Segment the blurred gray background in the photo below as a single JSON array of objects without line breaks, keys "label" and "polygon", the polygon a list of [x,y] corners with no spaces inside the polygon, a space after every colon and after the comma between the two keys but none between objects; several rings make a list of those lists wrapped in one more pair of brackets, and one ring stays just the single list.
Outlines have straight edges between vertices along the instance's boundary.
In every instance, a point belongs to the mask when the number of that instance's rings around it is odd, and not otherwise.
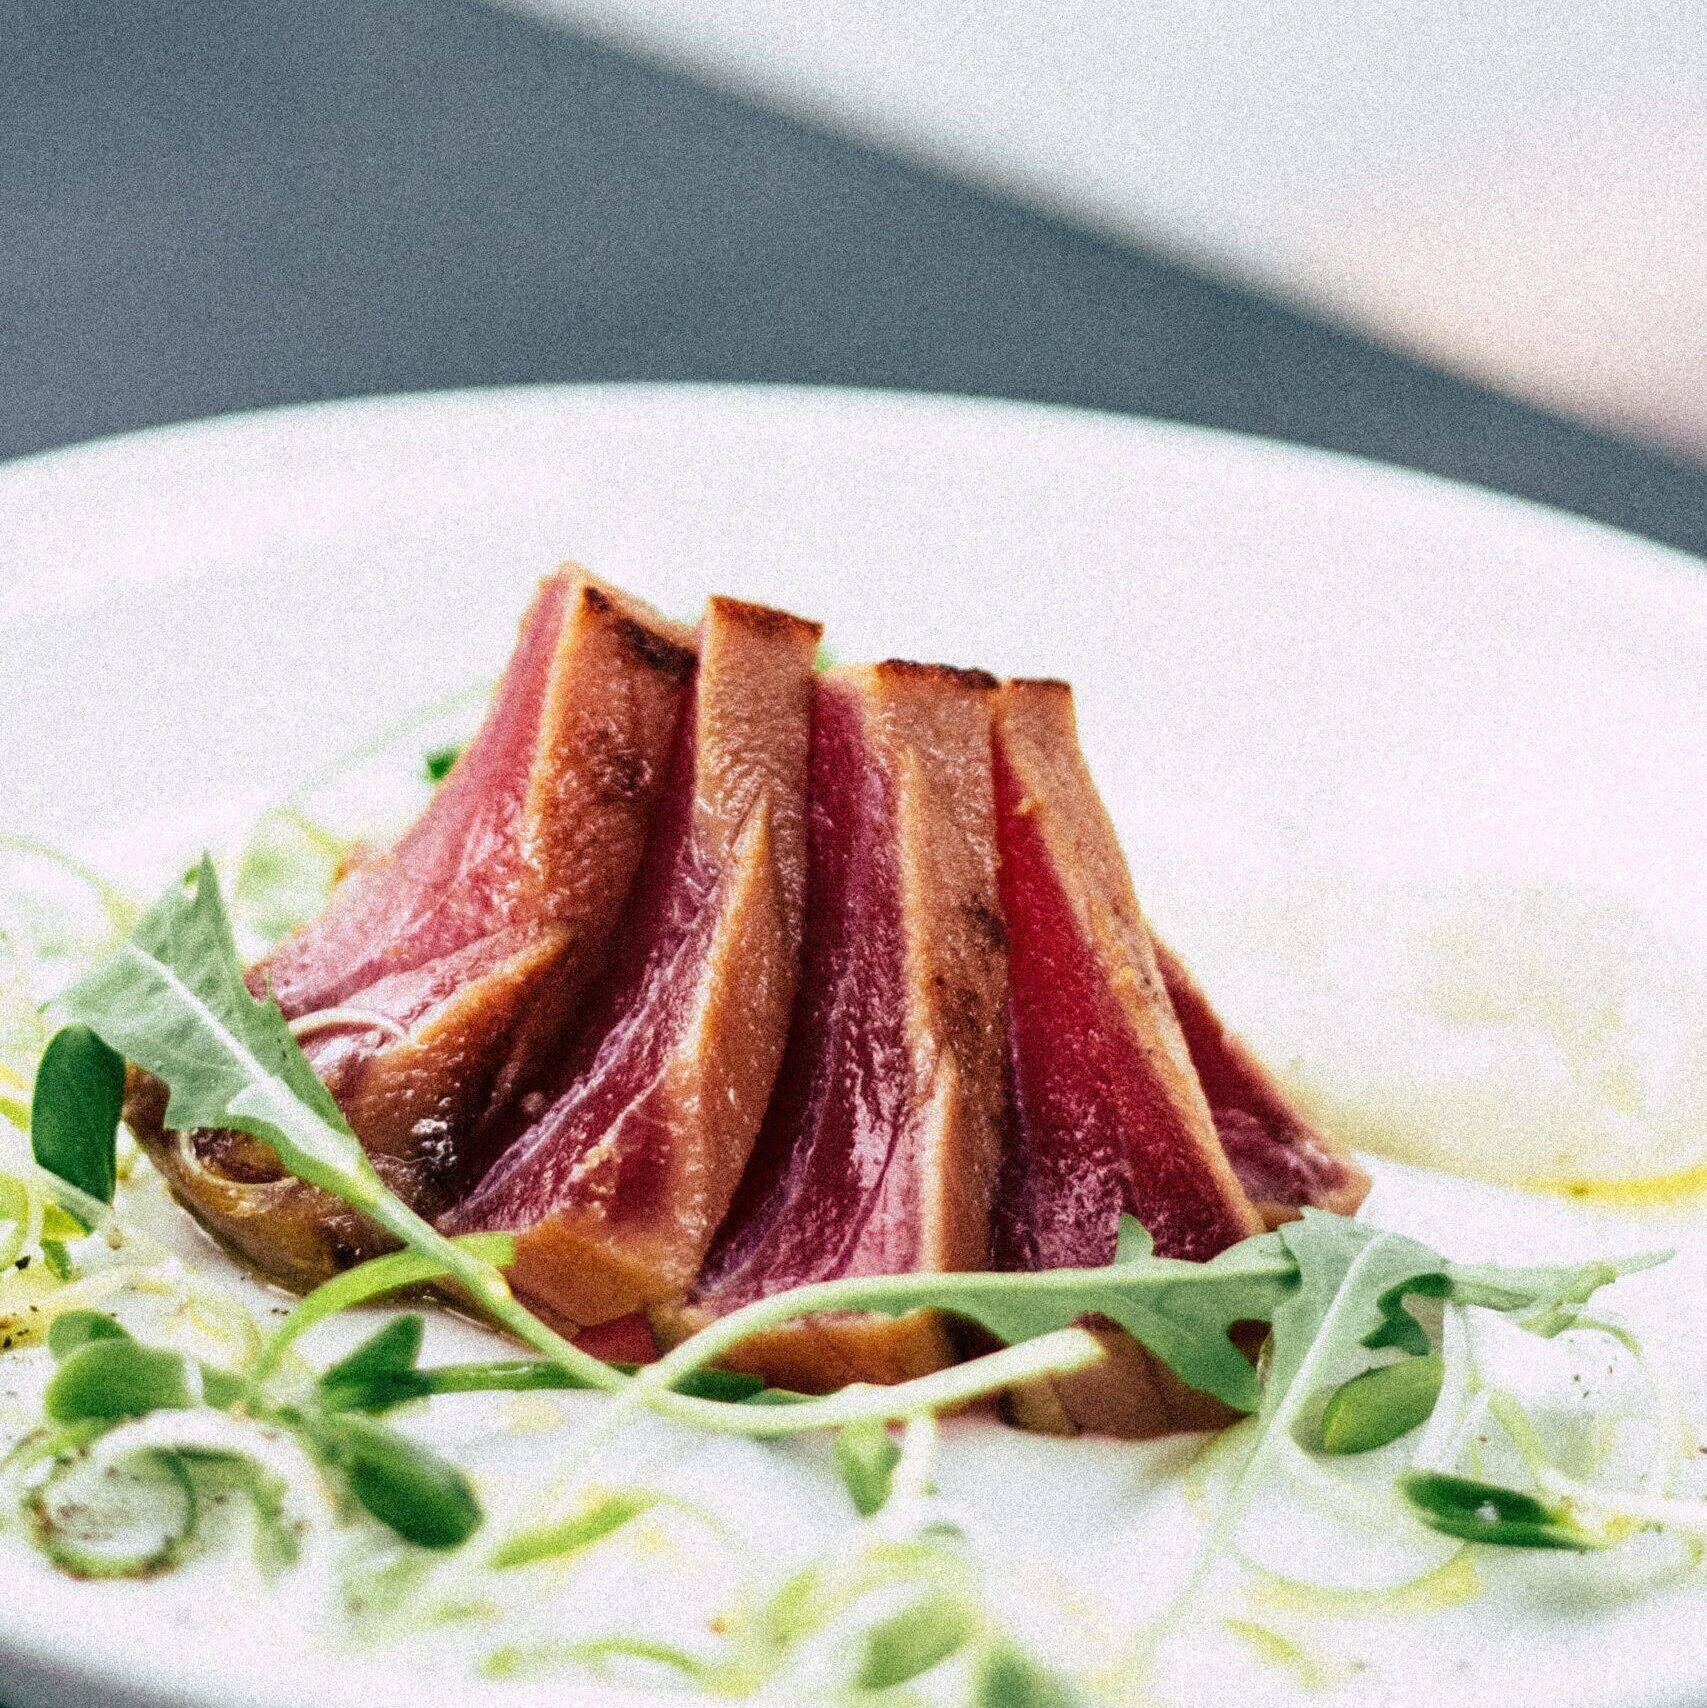
[{"label": "blurred gray background", "polygon": [[258,8],[194,0],[32,0],[0,12],[0,455],[257,404],[395,390],[573,378],[789,379],[1053,399],[1246,429],[1453,474],[1707,551],[1703,353],[1704,15],[1694,0],[1632,10],[1453,0],[1373,18],[1314,0],[1139,9],[1093,0],[1042,10],[1007,0],[825,0],[809,9],[775,0],[538,0],[525,12],[460,0],[284,0]]}]

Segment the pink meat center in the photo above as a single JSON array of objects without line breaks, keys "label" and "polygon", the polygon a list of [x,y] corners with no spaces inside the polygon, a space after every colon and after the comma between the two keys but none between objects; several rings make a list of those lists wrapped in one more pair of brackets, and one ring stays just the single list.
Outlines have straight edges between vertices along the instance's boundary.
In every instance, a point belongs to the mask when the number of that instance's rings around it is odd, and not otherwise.
[{"label": "pink meat center", "polygon": [[287,1015],[295,1016],[346,1003],[382,980],[457,953],[518,919],[527,873],[522,821],[568,588],[563,579],[550,584],[534,607],[489,715],[475,743],[392,854],[345,880],[327,913],[311,930],[282,944],[256,976],[265,980]]},{"label": "pink meat center", "polygon": [[995,1215],[997,1267],[1022,1270],[1103,1264],[1113,1260],[1122,1210],[1139,1217],[1164,1255],[1205,1260],[1238,1240],[1244,1232],[1213,1175],[1163,1100],[1080,926],[1033,812],[1021,812],[1023,792],[998,742],[995,769],[1001,896],[1009,933],[1009,1038],[1013,1117]]},{"label": "pink meat center", "polygon": [[808,884],[800,993],[777,1086],[742,1185],[704,1266],[697,1296],[721,1311],[790,1286],[843,1275],[907,1272],[919,1259],[918,1193],[912,1146],[917,1096],[907,1040],[903,936],[892,790],[866,748],[860,702],[835,684],[821,684],[815,697],[809,764]]},{"label": "pink meat center", "polygon": [[685,709],[650,839],[616,941],[614,964],[589,1001],[586,1019],[545,1085],[523,1099],[496,1140],[500,1158],[449,1223],[462,1228],[525,1228],[577,1200],[597,1200],[607,1218],[617,1223],[670,1214],[666,1191],[672,1134],[655,1120],[647,1096],[672,1058],[691,1019],[718,912],[717,875],[702,857],[692,833],[695,790],[695,717],[692,703]]}]

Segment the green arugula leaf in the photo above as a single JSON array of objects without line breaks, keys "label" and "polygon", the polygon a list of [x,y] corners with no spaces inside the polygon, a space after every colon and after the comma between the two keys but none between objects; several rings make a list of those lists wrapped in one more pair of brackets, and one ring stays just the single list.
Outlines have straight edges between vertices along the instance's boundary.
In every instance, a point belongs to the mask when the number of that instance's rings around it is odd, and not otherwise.
[{"label": "green arugula leaf", "polygon": [[[808,1285],[743,1308],[700,1331],[641,1375],[647,1387],[671,1383],[755,1333],[803,1316],[844,1310],[898,1316],[922,1309],[935,1309],[977,1323],[1010,1347],[1064,1333],[1086,1315],[1109,1317],[1171,1366],[1185,1381],[1241,1410],[1256,1410],[1262,1391],[1256,1370],[1228,1336],[1239,1323],[1268,1321],[1296,1288],[1297,1263],[1274,1234],[1249,1239],[1207,1263],[1155,1257],[1141,1228],[1129,1222],[1117,1260],[1105,1267],[1002,1274],[970,1272],[861,1277]],[[812,1427],[816,1417],[836,1415],[822,1402],[797,1407],[793,1427]],[[901,1407],[884,1414],[879,1394],[869,1415],[905,1416]]]},{"label": "green arugula leaf", "polygon": [[1619,1279],[1665,1264],[1673,1254],[1669,1250],[1553,1267],[1505,1268],[1489,1265],[1448,1265],[1453,1300],[1459,1304],[1481,1306],[1514,1315],[1524,1328],[1548,1338],[1574,1325],[1586,1303],[1599,1291]]},{"label": "green arugula leaf", "polygon": [[211,859],[205,855],[185,886],[172,889],[139,920],[131,938],[108,960],[70,988],[58,1001],[63,1012],[165,1083],[170,1093],[165,1122],[174,1129],[233,1128],[268,1143],[291,1173],[367,1209],[385,1192],[332,1096],[303,1056],[275,1002],[254,999],[244,982]]},{"label": "green arugula leaf", "polygon": [[883,1508],[889,1499],[895,1469],[901,1459],[901,1449],[882,1419],[865,1419],[842,1428],[835,1438],[832,1449],[833,1461],[857,1512],[863,1517],[870,1517]]},{"label": "green arugula leaf", "polygon": [[1355,1454],[1383,1447],[1421,1425],[1432,1413],[1443,1382],[1444,1365],[1439,1353],[1428,1353],[1371,1369],[1349,1380],[1332,1395],[1324,1411],[1321,1429],[1323,1452],[1336,1455]]},{"label": "green arugula leaf", "polygon": [[[1233,1537],[1283,1438],[1294,1436],[1307,1404],[1324,1383],[1362,1350],[1397,1345],[1430,1349],[1425,1332],[1404,1301],[1415,1296],[1491,1298],[1497,1290],[1500,1310],[1521,1311],[1591,1286],[1582,1265],[1566,1270],[1459,1270],[1418,1241],[1309,1208],[1298,1220],[1284,1225],[1273,1235],[1296,1264],[1296,1282],[1273,1311],[1268,1364],[1252,1446],[1185,1584],[1150,1627],[1144,1648],[1152,1649],[1194,1599]],[[1590,1268],[1616,1273],[1621,1266],[1610,1264]]]},{"label": "green arugula leaf", "polygon": [[124,1099],[125,1071],[123,1058],[86,1026],[73,1024],[60,1029],[50,1040],[38,1066],[32,1098],[30,1133],[33,1157],[42,1168],[108,1205],[116,1191],[116,1137]]},{"label": "green arugula leaf", "polygon": [[1527,1493],[1471,1479],[1430,1472],[1412,1471],[1399,1478],[1399,1486],[1422,1520],[1437,1531],[1463,1540],[1499,1546],[1584,1552],[1606,1548],[1610,1540],[1581,1526],[1564,1507],[1551,1505]]}]

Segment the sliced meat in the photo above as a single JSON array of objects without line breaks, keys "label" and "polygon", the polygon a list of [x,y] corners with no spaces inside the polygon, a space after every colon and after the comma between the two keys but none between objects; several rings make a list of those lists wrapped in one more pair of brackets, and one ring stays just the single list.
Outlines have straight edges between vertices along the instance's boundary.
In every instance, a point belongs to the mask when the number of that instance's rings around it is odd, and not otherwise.
[{"label": "sliced meat", "polygon": [[[421,817],[390,853],[362,860],[342,882],[322,918],[283,943],[249,975],[252,989],[273,993],[388,1184],[417,1209],[432,1215],[489,1162],[493,1116],[568,1019],[605,963],[610,936],[639,859],[694,659],[690,633],[577,571],[565,570],[543,583],[482,730]],[[236,1254],[288,1285],[305,1286],[384,1247],[378,1232],[325,1195],[282,1175],[266,1147],[242,1134],[166,1134],[159,1089],[139,1082],[129,1105],[132,1124],[178,1196]]]},{"label": "sliced meat", "polygon": [[[848,1275],[973,1269],[988,1262],[988,1213],[1000,1150],[1004,1100],[1002,1048],[1004,953],[998,902],[989,764],[992,679],[978,673],[891,662],[822,676],[813,710],[810,768],[809,869],[801,990],[776,1091],[734,1205],[718,1233],[687,1309],[654,1317],[666,1342],[716,1315],[798,1284]],[[927,1313],[896,1322],[862,1318],[819,1319],[747,1342],[731,1362],[793,1389],[823,1390],[856,1380],[887,1383],[952,1362],[947,1327]]]},{"label": "sliced meat", "polygon": [[[995,1220],[996,1266],[1020,1270],[1101,1265],[1113,1261],[1122,1213],[1138,1217],[1163,1255],[1203,1261],[1262,1228],[1263,1222],[1229,1164],[1167,993],[1122,853],[1079,748],[1070,691],[1063,683],[1022,681],[1005,684],[998,699],[994,761],[1002,903],[1009,936],[1009,1043],[1012,1113]],[[1089,1428],[1137,1436],[1182,1427],[1203,1398],[1185,1390],[1126,1337],[1110,1328],[1105,1339],[1115,1355],[1084,1376],[1030,1387],[1014,1397],[1015,1415],[1035,1428]]]},{"label": "sliced meat", "polygon": [[1305,1205],[1348,1216],[1354,1214],[1368,1194],[1370,1179],[1338,1143],[1308,1122],[1288,1093],[1243,1042],[1226,1027],[1179,958],[1160,939],[1152,938],[1161,975],[1214,1119],[1222,1147],[1259,1214],[1270,1227],[1295,1218]]},{"label": "sliced meat", "polygon": [[700,663],[653,834],[619,929],[613,963],[571,1045],[515,1109],[495,1167],[440,1224],[448,1231],[513,1230],[521,1235],[510,1281],[533,1306],[570,1328],[596,1324],[685,1296],[745,1169],[783,1053],[796,988],[806,870],[806,771],[817,627],[777,611],[714,598],[699,635]]}]

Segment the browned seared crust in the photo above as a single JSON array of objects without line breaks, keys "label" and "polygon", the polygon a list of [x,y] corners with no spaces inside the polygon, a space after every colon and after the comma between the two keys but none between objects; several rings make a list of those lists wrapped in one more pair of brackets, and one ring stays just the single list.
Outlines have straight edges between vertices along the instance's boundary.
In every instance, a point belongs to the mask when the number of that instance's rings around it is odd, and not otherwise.
[{"label": "browned seared crust", "polygon": [[[1079,746],[1071,690],[1061,682],[1021,680],[1004,684],[996,702],[999,737],[1023,794],[1078,911],[1083,937],[1094,947],[1136,1043],[1168,1100],[1180,1141],[1195,1147],[1244,1233],[1259,1233],[1264,1225],[1221,1149],[1210,1110],[1164,985],[1153,942],[1134,892],[1127,863]],[[1010,1414],[1024,1426],[1060,1433],[1090,1432],[1141,1438],[1227,1421],[1224,1409],[1190,1389],[1123,1332],[1111,1326],[1097,1330],[1109,1357],[1085,1372],[1028,1387],[1010,1396]]]},{"label": "browned seared crust", "polygon": [[931,1052],[918,1081],[933,1110],[921,1166],[934,1191],[928,1202],[922,1268],[947,1272],[981,1269],[989,1260],[989,1208],[999,1167],[1005,1120],[1006,953],[997,885],[994,805],[989,759],[995,682],[986,673],[892,663],[875,667],[874,746],[898,779],[896,825],[908,961],[910,1028],[916,1051]]},{"label": "browned seared crust", "polygon": [[520,1234],[511,1282],[560,1322],[594,1325],[684,1296],[734,1193],[765,1111],[785,1043],[796,983],[805,877],[805,780],[813,658],[822,629],[782,612],[714,597],[702,627],[696,714],[693,840],[704,867],[721,872],[714,936],[698,980],[692,1022],[647,1101],[648,1120],[672,1135],[646,1219],[608,1216],[597,1153],[578,1170],[583,1189],[575,1201]]},{"label": "browned seared crust", "polygon": [[[832,671],[833,682],[853,684],[865,705],[868,754],[894,780],[909,1027],[918,1100],[917,1164],[923,1185],[920,1271],[976,1270],[987,1265],[989,1207],[1000,1156],[1005,1104],[1002,1050],[1006,973],[996,880],[995,823],[989,764],[993,680],[983,673],[895,661]],[[753,1338],[726,1362],[800,1391],[826,1391],[853,1381],[892,1383],[952,1364],[955,1352],[945,1324],[932,1312],[895,1320],[861,1317],[814,1319]],[[703,1311],[687,1307],[653,1314],[661,1344],[677,1342],[706,1321]]]},{"label": "browned seared crust", "polygon": [[[956,1351],[946,1324],[936,1312],[918,1311],[893,1320],[864,1315],[824,1315],[751,1337],[719,1361],[722,1367],[759,1376],[770,1386],[800,1393],[828,1393],[853,1383],[893,1385],[932,1373],[956,1362]],[[677,1321],[684,1327],[689,1320],[684,1313]]]},{"label": "browned seared crust", "polygon": [[[412,1036],[371,1059],[343,1110],[391,1188],[426,1213],[464,1156],[446,1157],[447,1138],[466,1147],[477,1108],[505,1096],[560,1027],[601,965],[644,840],[653,794],[668,751],[683,687],[695,663],[692,634],[638,602],[571,569],[577,578],[560,629],[530,782],[524,855],[527,879],[512,937],[480,973],[416,1025]],[[301,1290],[391,1245],[388,1238],[324,1193],[281,1174],[267,1147],[241,1134],[173,1136],[163,1129],[164,1098],[146,1083],[133,1082],[125,1118],[179,1200],[233,1253],[270,1278]],[[391,857],[382,853],[360,863],[364,875]]]},{"label": "browned seared crust", "polygon": [[[1242,1040],[1226,1026],[1179,957],[1160,938],[1153,938],[1159,969],[1194,1058],[1207,1077],[1210,1068],[1237,1087],[1239,1104],[1301,1156],[1323,1183],[1307,1195],[1309,1205],[1337,1214],[1353,1216],[1366,1198],[1372,1182],[1342,1144],[1310,1122],[1288,1092]],[[1297,1217],[1300,1205],[1293,1200],[1256,1198],[1256,1209],[1270,1228]]]},{"label": "browned seared crust", "polygon": [[1189,1387],[1168,1367],[1113,1324],[1093,1319],[1085,1324],[1106,1354],[1100,1363],[1066,1377],[1049,1378],[1021,1385],[1007,1395],[1006,1413],[1016,1426],[1041,1433],[1068,1435],[1095,1433],[1127,1439],[1151,1439],[1174,1433],[1219,1429],[1237,1421],[1238,1414],[1211,1396]]}]

